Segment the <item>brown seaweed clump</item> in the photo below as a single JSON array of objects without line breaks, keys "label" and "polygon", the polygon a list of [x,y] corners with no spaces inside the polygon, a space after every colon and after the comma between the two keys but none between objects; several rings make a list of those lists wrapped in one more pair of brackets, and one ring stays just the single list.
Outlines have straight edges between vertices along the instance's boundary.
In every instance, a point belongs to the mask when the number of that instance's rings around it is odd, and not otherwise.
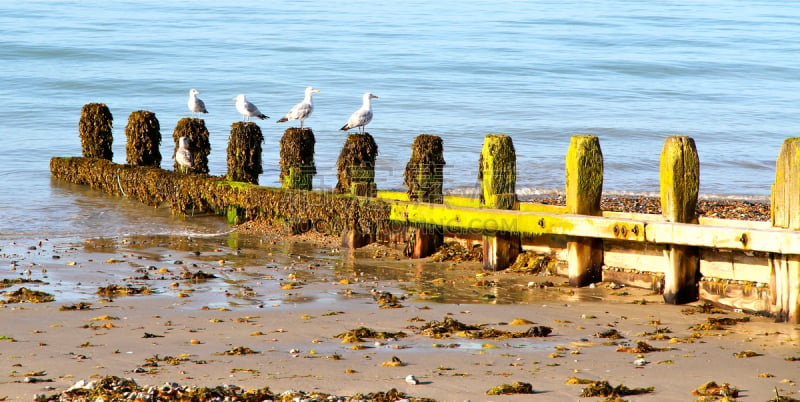
[{"label": "brown seaweed clump", "polygon": [[89,103],[82,107],[79,123],[79,136],[81,140],[82,150],[82,156],[89,158],[96,158],[112,160],[113,156],[112,146],[113,142],[112,128],[113,124],[113,117],[108,107],[103,103]]},{"label": "brown seaweed clump", "polygon": [[231,131],[227,149],[227,176],[229,180],[258,184],[258,176],[263,173],[262,160],[262,145],[264,138],[259,126],[252,122],[237,122],[231,125]]},{"label": "brown seaweed clump", "polygon": [[377,193],[377,189],[374,182],[375,172],[375,162],[378,152],[378,146],[371,135],[365,132],[363,135],[355,134],[349,134],[337,160],[337,184],[334,191],[340,194],[351,194],[374,197]]},{"label": "brown seaweed clump", "polygon": [[[209,173],[208,162],[208,156],[211,152],[211,148],[208,130],[203,119],[191,118],[182,118],[177,124],[173,132],[173,138],[175,145],[177,151],[179,139],[182,137],[187,137],[189,144],[188,148],[192,156],[192,166],[188,169],[188,173],[197,174],[203,174],[207,175]],[[174,171],[180,171],[178,161],[174,161]],[[175,159],[175,150],[171,158]]]},{"label": "brown seaweed clump", "polygon": [[739,390],[735,387],[729,385],[731,384],[724,383],[719,385],[714,381],[710,381],[703,384],[692,391],[692,395],[697,396],[723,397],[738,398]]},{"label": "brown seaweed clump", "polygon": [[545,255],[539,255],[531,251],[526,251],[526,252],[518,255],[516,260],[508,269],[509,272],[522,272],[532,274],[537,274],[541,273],[552,274],[556,272],[555,266],[557,262],[555,258]]},{"label": "brown seaweed clump", "polygon": [[534,392],[531,383],[521,382],[515,382],[511,384],[503,384],[493,387],[486,392],[487,395],[498,395],[521,394],[533,394]]},{"label": "brown seaweed clump", "polygon": [[55,300],[54,296],[42,291],[31,290],[24,287],[22,287],[15,291],[10,291],[3,294],[7,299],[5,300],[0,300],[0,304],[34,303],[44,303],[51,302]]},{"label": "brown seaweed clump", "polygon": [[137,288],[130,285],[124,286],[119,285],[115,284],[112,284],[105,287],[101,287],[97,290],[96,294],[107,297],[113,297],[133,295],[148,295],[153,293],[152,290],[144,286]]},{"label": "brown seaweed clump", "polygon": [[364,338],[383,339],[388,339],[401,338],[407,335],[403,332],[391,332],[375,331],[365,327],[359,327],[336,335],[336,338],[342,339],[342,343],[354,343],[363,342]]},{"label": "brown seaweed clump", "polygon": [[473,324],[465,324],[446,316],[442,322],[436,321],[430,321],[421,327],[421,334],[427,336],[437,339],[453,336],[462,336],[471,339],[501,339],[531,337],[545,337],[552,333],[552,328],[545,326],[533,326],[527,330],[523,331],[506,331],[493,328],[483,328],[483,325]]},{"label": "brown seaweed clump", "polygon": [[160,125],[155,113],[143,110],[131,112],[125,129],[125,133],[127,141],[126,146],[126,163],[133,166],[150,166],[159,167],[162,159],[159,148],[161,141]]},{"label": "brown seaweed clump", "polygon": [[483,258],[481,245],[476,245],[469,249],[465,248],[461,243],[453,241],[454,242],[448,242],[441,246],[431,257],[434,262],[442,262],[446,261],[461,262],[476,261],[474,262],[482,261]]},{"label": "brown seaweed clump", "polygon": [[443,143],[440,137],[427,134],[418,135],[413,143],[411,157],[405,168],[404,177],[404,183],[408,189],[409,200],[432,203],[443,203],[442,189],[443,183],[443,169],[446,163],[443,156]]},{"label": "brown seaweed clump", "polygon": [[313,175],[317,173],[314,161],[314,156],[315,138],[313,132],[310,128],[287,128],[283,136],[280,141],[280,181],[283,188],[292,189],[311,190]]},{"label": "brown seaweed clump", "polygon": [[634,388],[629,388],[622,384],[612,387],[608,381],[602,380],[604,381],[597,381],[589,383],[583,390],[580,397],[615,397],[645,394],[654,392],[655,388],[654,387]]}]

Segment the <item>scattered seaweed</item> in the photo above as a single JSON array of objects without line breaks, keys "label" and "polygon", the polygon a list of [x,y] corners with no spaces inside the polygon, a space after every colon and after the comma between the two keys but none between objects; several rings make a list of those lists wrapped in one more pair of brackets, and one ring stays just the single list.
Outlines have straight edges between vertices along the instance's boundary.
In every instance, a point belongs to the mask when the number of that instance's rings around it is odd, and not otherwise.
[{"label": "scattered seaweed", "polygon": [[484,325],[475,325],[465,324],[446,316],[442,322],[436,321],[431,321],[427,323],[420,328],[421,334],[436,339],[444,338],[452,336],[460,336],[472,339],[501,339],[512,338],[535,337],[546,337],[552,332],[552,328],[545,326],[533,326],[524,331],[506,331],[493,328],[483,328]]},{"label": "scattered seaweed", "polygon": [[485,392],[488,395],[498,395],[521,394],[533,394],[534,392],[531,383],[521,382],[518,381],[511,384],[503,384],[493,387]]},{"label": "scattered seaweed", "polygon": [[23,287],[22,286],[19,290],[2,293],[8,299],[4,300],[0,300],[0,304],[34,303],[44,303],[51,302],[55,300],[54,296],[45,292],[33,290]]},{"label": "scattered seaweed", "polygon": [[80,303],[69,305],[63,305],[58,309],[61,311],[67,311],[88,310],[92,310],[91,303],[84,302],[80,302]]},{"label": "scattered seaweed", "polygon": [[391,293],[387,291],[382,291],[372,290],[373,298],[379,306],[379,307],[383,309],[392,308],[400,308],[404,307],[400,304],[400,299]]},{"label": "scattered seaweed", "polygon": [[127,141],[126,146],[126,163],[133,166],[148,166],[159,167],[162,159],[159,148],[161,141],[160,125],[155,113],[143,110],[131,112],[125,129],[125,133]]},{"label": "scattered seaweed", "polygon": [[391,339],[402,338],[408,336],[403,332],[389,332],[375,331],[365,327],[361,327],[338,334],[334,337],[342,339],[342,343],[354,343],[363,342],[364,338],[385,339]]},{"label": "scattered seaweed", "polygon": [[434,262],[443,262],[447,261],[458,262],[464,262],[473,261],[477,262],[482,261],[483,257],[482,249],[481,245],[476,245],[469,249],[465,248],[460,242],[452,241],[442,245],[431,257]]},{"label": "scattered seaweed", "polygon": [[714,381],[710,381],[703,384],[692,391],[692,395],[696,396],[725,397],[734,398],[738,397],[739,391],[736,387],[731,386],[728,383],[718,384]]},{"label": "scattered seaweed", "polygon": [[200,270],[196,272],[192,272],[186,271],[181,274],[181,278],[186,280],[190,280],[196,282],[201,282],[217,278],[216,275]]},{"label": "scattered seaweed", "polygon": [[741,318],[734,318],[724,317],[720,318],[714,317],[708,317],[707,322],[694,325],[688,328],[691,330],[698,331],[719,330],[723,330],[730,326],[735,325],[739,323],[746,322],[750,322],[750,317],[745,316]]},{"label": "scattered seaweed", "polygon": [[745,351],[735,352],[733,355],[734,357],[739,358],[748,358],[752,357],[763,356],[763,354],[750,350],[743,350]]},{"label": "scattered seaweed", "polygon": [[664,348],[655,347],[643,341],[637,341],[636,346],[624,345],[619,346],[616,350],[617,352],[636,353],[646,353],[671,350],[671,347],[662,347]]},{"label": "scattered seaweed", "polygon": [[645,394],[654,392],[655,388],[654,387],[630,388],[622,384],[615,386],[611,386],[609,382],[605,380],[599,381],[592,381],[587,383],[585,379],[575,379],[578,381],[572,382],[568,380],[567,384],[586,384],[587,386],[582,390],[581,397],[607,397],[615,398],[623,396]]},{"label": "scattered seaweed", "polygon": [[237,122],[232,124],[227,150],[227,178],[232,181],[258,184],[258,177],[263,171],[261,155],[262,155],[262,145],[264,138],[260,128],[256,123],[250,122]]},{"label": "scattered seaweed", "polygon": [[43,284],[44,282],[38,279],[16,278],[10,279],[7,278],[0,280],[0,289],[9,287],[20,284]]},{"label": "scattered seaweed", "polygon": [[236,346],[238,347],[233,347],[230,349],[226,351],[218,353],[218,354],[223,355],[241,355],[256,354],[261,353],[253,350],[253,349],[243,346]]},{"label": "scattered seaweed", "polygon": [[129,284],[124,286],[115,284],[112,284],[105,287],[99,287],[95,294],[109,298],[114,297],[134,295],[149,295],[154,292],[146,286],[144,286],[137,288]]},{"label": "scattered seaweed", "polygon": [[618,329],[611,328],[610,329],[596,333],[594,335],[595,337],[607,339],[615,339],[613,340],[625,338],[619,333]]},{"label": "scattered seaweed", "polygon": [[555,273],[555,265],[558,261],[556,259],[550,256],[537,254],[532,251],[527,251],[518,255],[515,261],[507,270],[509,272],[519,272],[531,274],[538,274],[542,273],[547,274],[551,274]]},{"label": "scattered seaweed", "polygon": [[107,105],[100,103],[89,103],[82,107],[79,123],[79,135],[81,142],[83,157],[112,160],[113,156],[112,146],[113,140],[112,130],[113,122],[113,117]]}]

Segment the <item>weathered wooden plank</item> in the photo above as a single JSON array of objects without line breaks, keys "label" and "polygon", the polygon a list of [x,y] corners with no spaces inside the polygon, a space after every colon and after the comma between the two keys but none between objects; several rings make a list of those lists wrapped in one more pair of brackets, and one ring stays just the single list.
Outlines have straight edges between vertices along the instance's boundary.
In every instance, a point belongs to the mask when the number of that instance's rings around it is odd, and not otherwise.
[{"label": "weathered wooden plank", "polygon": [[[572,136],[566,157],[566,209],[567,213],[597,216],[601,215],[600,203],[602,194],[603,174],[603,159],[598,137],[590,135]],[[568,240],[567,247],[567,259],[569,270],[569,282],[571,286],[582,287],[602,280],[603,250],[602,240],[592,237],[573,237]]]},{"label": "weathered wooden plank", "polygon": [[[515,190],[516,174],[516,155],[511,137],[500,134],[490,134],[485,137],[479,161],[479,179],[481,186],[481,207],[509,210],[515,208],[518,203]],[[507,231],[484,232],[483,244],[484,269],[492,271],[505,269],[513,263],[521,250],[520,233]]]}]

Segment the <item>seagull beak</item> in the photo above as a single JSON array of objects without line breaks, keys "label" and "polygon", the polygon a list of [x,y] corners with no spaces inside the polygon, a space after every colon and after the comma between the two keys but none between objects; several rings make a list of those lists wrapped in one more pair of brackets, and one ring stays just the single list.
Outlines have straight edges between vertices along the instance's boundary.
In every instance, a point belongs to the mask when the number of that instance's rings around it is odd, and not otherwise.
[{"label": "seagull beak", "polygon": [[318,93],[321,92],[319,89],[314,89],[312,92]]}]

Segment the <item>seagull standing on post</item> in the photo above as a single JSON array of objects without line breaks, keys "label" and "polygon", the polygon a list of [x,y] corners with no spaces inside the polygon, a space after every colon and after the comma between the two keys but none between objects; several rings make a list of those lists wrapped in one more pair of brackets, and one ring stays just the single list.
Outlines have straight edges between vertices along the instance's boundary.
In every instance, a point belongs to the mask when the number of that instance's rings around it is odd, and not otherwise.
[{"label": "seagull standing on post", "polygon": [[263,120],[269,117],[260,112],[258,108],[253,104],[247,101],[244,94],[240,94],[236,97],[232,99],[236,101],[235,105],[237,110],[243,117],[245,121],[249,121],[249,117],[257,117]]},{"label": "seagull standing on post", "polygon": [[372,120],[373,114],[371,104],[371,99],[377,98],[379,97],[368,92],[363,95],[362,107],[352,114],[345,125],[339,130],[344,131],[358,127],[360,135],[364,133],[364,126]]},{"label": "seagull standing on post", "polygon": [[176,150],[174,158],[178,164],[181,171],[185,173],[192,167],[193,162],[193,158],[191,152],[188,148],[188,138],[184,136],[179,138],[178,145],[178,149]]},{"label": "seagull standing on post", "polygon": [[308,86],[305,90],[305,95],[303,101],[295,105],[287,114],[277,121],[277,123],[285,122],[291,120],[299,120],[301,125],[300,127],[302,130],[303,126],[304,120],[310,116],[314,108],[313,103],[312,94],[321,91]]},{"label": "seagull standing on post", "polygon": [[203,101],[195,96],[201,92],[195,89],[191,89],[189,92],[189,98],[187,104],[188,108],[192,113],[192,117],[194,118],[195,113],[208,113],[208,112]]}]

